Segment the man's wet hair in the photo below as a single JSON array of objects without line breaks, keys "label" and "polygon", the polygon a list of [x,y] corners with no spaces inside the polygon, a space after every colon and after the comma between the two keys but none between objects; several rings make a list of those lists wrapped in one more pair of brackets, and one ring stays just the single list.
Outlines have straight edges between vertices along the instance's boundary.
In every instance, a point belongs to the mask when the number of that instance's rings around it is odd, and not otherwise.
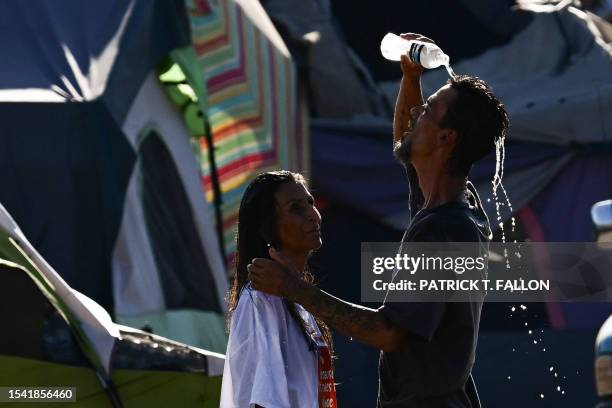
[{"label": "man's wet hair", "polygon": [[453,128],[458,134],[457,142],[449,160],[448,169],[450,174],[467,176],[473,164],[495,148],[496,143],[503,141],[509,125],[508,115],[504,106],[484,81],[477,77],[464,75],[460,75],[447,81],[458,96],[448,105],[446,114],[440,122],[440,128]]}]

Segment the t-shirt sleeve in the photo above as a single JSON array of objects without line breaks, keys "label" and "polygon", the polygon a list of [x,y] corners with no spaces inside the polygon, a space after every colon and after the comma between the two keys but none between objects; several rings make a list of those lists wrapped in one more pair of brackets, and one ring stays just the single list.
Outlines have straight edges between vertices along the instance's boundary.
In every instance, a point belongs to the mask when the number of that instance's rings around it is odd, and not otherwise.
[{"label": "t-shirt sleeve", "polygon": [[284,315],[279,309],[283,305],[279,302],[275,302],[261,292],[245,289],[241,296],[238,307],[234,313],[226,357],[226,362],[223,381],[222,402],[231,400],[233,405],[226,404],[231,407],[252,407],[256,404],[268,408],[290,408],[288,387],[285,370],[285,358],[281,349],[282,331],[280,321]]},{"label": "t-shirt sleeve", "polygon": [[446,306],[445,302],[390,302],[383,305],[379,310],[387,320],[389,320],[393,325],[421,338],[426,341],[431,341],[444,315]]}]

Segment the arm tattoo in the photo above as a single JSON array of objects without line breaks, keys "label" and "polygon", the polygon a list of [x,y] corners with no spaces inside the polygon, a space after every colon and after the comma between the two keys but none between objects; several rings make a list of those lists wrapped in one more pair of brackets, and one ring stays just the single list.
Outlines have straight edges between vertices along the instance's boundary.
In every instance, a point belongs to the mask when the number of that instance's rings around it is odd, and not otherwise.
[{"label": "arm tattoo", "polygon": [[383,348],[381,342],[384,337],[380,335],[386,333],[392,328],[389,322],[376,310],[346,302],[327,293],[311,285],[305,285],[297,289],[293,297],[296,302],[343,334],[368,345],[381,349]]}]

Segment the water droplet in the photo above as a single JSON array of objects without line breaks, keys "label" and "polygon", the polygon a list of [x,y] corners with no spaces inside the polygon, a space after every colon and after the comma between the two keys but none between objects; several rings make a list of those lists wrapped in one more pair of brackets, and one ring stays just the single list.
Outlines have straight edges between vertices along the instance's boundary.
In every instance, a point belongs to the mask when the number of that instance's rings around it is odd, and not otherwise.
[{"label": "water droplet", "polygon": [[511,311],[514,312],[515,312],[516,308],[513,306],[512,308],[511,306]]},{"label": "water droplet", "polygon": [[507,376],[507,379],[510,380],[511,380],[511,376]]},{"label": "water droplet", "polygon": [[[495,171],[492,183],[492,192],[496,205],[496,211],[497,221],[499,222],[502,235],[502,242],[506,243],[505,231],[501,222],[502,218],[499,210],[501,206],[507,206],[510,216],[513,212],[513,208],[502,182],[504,172],[505,150],[504,144],[505,140],[505,135],[495,142],[495,154],[496,158],[495,165]],[[505,203],[499,203],[498,194],[498,189],[500,189],[505,199]],[[514,217],[510,217],[512,221],[512,232],[515,232],[515,221]],[[509,265],[506,266],[509,270]],[[509,263],[507,259],[507,264]]]},{"label": "water droplet", "polygon": [[559,391],[560,393],[561,389],[560,386],[557,386],[557,391]]},{"label": "water droplet", "polygon": [[528,324],[526,321],[524,324],[527,328]]},{"label": "water droplet", "polygon": [[450,65],[451,64],[446,64],[445,67],[450,77],[454,79],[456,75]]},{"label": "water droplet", "polygon": [[534,345],[535,344],[537,344],[539,343],[535,340],[533,340]]},{"label": "water droplet", "polygon": [[558,377],[557,373],[554,373],[554,377],[557,378]]},{"label": "water droplet", "polygon": [[512,348],[512,352],[515,352],[517,350],[514,348]]},{"label": "water droplet", "polygon": [[487,202],[490,202],[492,200],[489,198],[487,198]]},{"label": "water droplet", "polygon": [[550,365],[549,370],[551,373],[554,369],[554,367],[552,366],[551,367]]},{"label": "water droplet", "polygon": [[528,333],[530,336],[532,334],[532,330],[529,330]]},{"label": "water droplet", "polygon": [[546,352],[546,348],[543,348],[542,351],[545,352]]},{"label": "water droplet", "polygon": [[540,396],[541,399],[544,399],[544,394],[541,393]]},{"label": "water droplet", "polygon": [[561,391],[561,394],[564,395],[565,393],[565,391]]},{"label": "water droplet", "polygon": [[525,305],[521,304],[520,307],[522,310],[526,310],[527,308]]}]

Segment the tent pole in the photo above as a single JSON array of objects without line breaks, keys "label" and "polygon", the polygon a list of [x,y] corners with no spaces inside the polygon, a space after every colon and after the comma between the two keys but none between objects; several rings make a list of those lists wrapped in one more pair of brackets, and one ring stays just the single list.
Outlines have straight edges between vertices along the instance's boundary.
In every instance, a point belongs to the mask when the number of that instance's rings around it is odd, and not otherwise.
[{"label": "tent pole", "polygon": [[209,122],[206,117],[204,120],[205,134],[205,138],[207,146],[208,156],[210,167],[210,172],[213,191],[213,200],[216,224],[216,229],[219,243],[220,251],[223,260],[227,261],[225,247],[222,214],[222,195],[220,185],[218,172],[215,159],[214,143]]},{"label": "tent pole", "polygon": [[113,407],[114,408],[123,408],[123,406],[114,383],[110,377],[111,376],[107,376],[102,372],[96,369],[96,374],[110,401]]}]

